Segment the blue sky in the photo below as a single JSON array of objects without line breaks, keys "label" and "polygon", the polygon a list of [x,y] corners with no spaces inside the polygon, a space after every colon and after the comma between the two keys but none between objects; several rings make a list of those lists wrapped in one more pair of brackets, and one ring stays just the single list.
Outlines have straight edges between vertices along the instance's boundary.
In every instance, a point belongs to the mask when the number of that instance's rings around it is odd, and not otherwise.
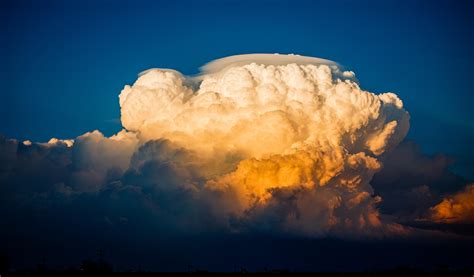
[{"label": "blue sky", "polygon": [[[149,270],[238,270],[242,267],[252,270],[280,269],[329,271],[334,270],[372,270],[392,268],[471,269],[474,232],[470,202],[474,177],[474,116],[473,111],[474,1],[398,0],[349,1],[251,0],[145,1],[101,0],[1,0],[0,5],[0,221],[0,265],[8,255],[15,269],[35,268],[42,263],[48,269],[78,267],[83,259],[96,257],[97,249],[103,249],[116,270],[140,269]],[[277,52],[298,54],[332,60],[355,72],[363,89],[376,93],[395,92],[412,116],[408,139],[382,158],[383,167],[372,179],[373,163],[361,169],[360,190],[353,191],[352,178],[347,190],[342,190],[344,178],[326,186],[273,188],[267,205],[257,203],[237,214],[225,211],[236,205],[238,199],[207,188],[207,168],[194,161],[203,157],[163,140],[151,140],[139,145],[104,138],[97,132],[78,138],[71,148],[60,142],[48,144],[24,144],[2,137],[44,142],[52,137],[68,139],[96,129],[109,136],[121,129],[118,96],[125,85],[134,83],[139,73],[150,68],[172,68],[188,75],[196,74],[204,63],[230,55]],[[449,196],[461,212],[459,224],[446,224],[431,218],[433,208]],[[242,158],[229,152],[224,162],[236,167]],[[288,218],[302,224],[294,235],[286,224]],[[372,222],[374,212],[380,213],[381,225]],[[368,233],[358,238],[359,229]],[[397,230],[414,233],[396,234]],[[354,200],[362,203],[352,208]]]},{"label": "blue sky", "polygon": [[200,65],[214,59],[234,54],[255,53],[292,53],[329,59],[339,62],[355,72],[363,88],[375,92],[393,91],[400,96],[412,117],[409,138],[415,140],[426,153],[444,152],[458,160],[453,169],[471,179],[474,132],[474,118],[472,108],[473,72],[470,62],[474,60],[473,5],[467,1],[319,1],[203,1],[2,1],[0,11],[1,36],[0,59],[2,66],[0,77],[2,85],[0,107],[1,119],[0,132],[9,137],[45,142],[51,137],[70,138],[98,128],[109,136],[120,129],[118,95],[125,84],[133,83],[138,73],[152,67],[172,68],[187,74],[196,74]]}]

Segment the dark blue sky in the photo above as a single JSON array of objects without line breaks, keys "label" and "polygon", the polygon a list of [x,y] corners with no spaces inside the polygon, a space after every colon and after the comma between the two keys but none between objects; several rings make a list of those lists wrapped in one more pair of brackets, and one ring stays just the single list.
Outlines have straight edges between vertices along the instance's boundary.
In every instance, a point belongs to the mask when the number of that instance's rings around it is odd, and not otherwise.
[{"label": "dark blue sky", "polygon": [[474,178],[472,157],[474,153],[473,78],[474,44],[473,25],[474,5],[468,1],[337,1],[231,1],[6,1],[0,3],[0,55],[1,71],[0,132],[9,137],[46,142],[50,137],[71,138],[96,128],[108,135],[120,130],[118,95],[125,84],[133,83],[138,73],[152,67],[174,68],[186,74],[198,73],[198,67],[211,60],[233,54],[256,53],[292,53],[329,59],[339,62],[355,72],[363,88],[373,92],[393,91],[400,96],[412,117],[409,138],[415,140],[426,153],[444,152],[458,159],[453,169],[468,178]]}]

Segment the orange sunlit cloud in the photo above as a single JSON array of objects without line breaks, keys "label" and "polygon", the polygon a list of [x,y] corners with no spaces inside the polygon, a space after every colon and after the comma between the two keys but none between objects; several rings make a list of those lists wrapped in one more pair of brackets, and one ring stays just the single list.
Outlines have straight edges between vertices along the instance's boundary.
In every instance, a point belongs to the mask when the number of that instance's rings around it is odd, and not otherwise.
[{"label": "orange sunlit cloud", "polygon": [[444,198],[442,202],[431,208],[431,219],[436,222],[445,223],[474,223],[474,184],[471,184],[467,186],[466,185],[465,189],[453,195],[448,196]]}]

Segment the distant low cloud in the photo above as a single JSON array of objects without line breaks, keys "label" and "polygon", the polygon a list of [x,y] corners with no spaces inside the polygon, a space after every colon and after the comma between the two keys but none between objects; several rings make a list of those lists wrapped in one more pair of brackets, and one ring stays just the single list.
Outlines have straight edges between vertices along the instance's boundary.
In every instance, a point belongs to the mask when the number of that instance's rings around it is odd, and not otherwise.
[{"label": "distant low cloud", "polygon": [[474,184],[469,184],[465,189],[454,194],[448,196],[444,198],[442,202],[438,204],[431,208],[431,219],[436,222],[445,223],[474,223]]},{"label": "distant low cloud", "polygon": [[394,149],[385,154],[381,157],[383,164],[383,168],[375,174],[371,183],[374,188],[376,194],[381,196],[382,200],[379,207],[382,213],[389,214],[396,217],[398,221],[405,222],[413,222],[420,219],[426,219],[429,215],[430,208],[441,201],[444,197],[462,189],[469,181],[453,173],[449,170],[449,166],[453,163],[453,159],[443,154],[438,154],[431,156],[423,154],[419,145],[412,141],[404,141]]}]

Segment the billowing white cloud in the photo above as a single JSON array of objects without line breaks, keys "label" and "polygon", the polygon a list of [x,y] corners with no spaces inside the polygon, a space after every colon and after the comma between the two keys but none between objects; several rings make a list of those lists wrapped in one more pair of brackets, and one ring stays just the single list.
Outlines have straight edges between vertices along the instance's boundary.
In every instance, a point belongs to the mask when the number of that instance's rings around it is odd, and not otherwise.
[{"label": "billowing white cloud", "polygon": [[261,221],[269,217],[277,217],[282,229],[310,234],[322,234],[344,230],[366,231],[387,227],[381,222],[376,206],[382,200],[375,195],[370,183],[372,177],[382,166],[378,156],[397,145],[405,136],[409,127],[409,115],[403,108],[402,101],[393,93],[375,94],[361,89],[352,72],[342,71],[336,63],[320,59],[288,55],[241,55],[212,62],[204,67],[204,73],[196,78],[188,78],[173,70],[152,69],[141,74],[133,86],[125,86],[120,95],[121,119],[124,128],[136,135],[141,144],[151,140],[164,139],[189,152],[186,162],[193,170],[196,179],[186,177],[186,181],[197,189],[198,199],[205,199],[220,217],[232,218],[238,222]]}]

